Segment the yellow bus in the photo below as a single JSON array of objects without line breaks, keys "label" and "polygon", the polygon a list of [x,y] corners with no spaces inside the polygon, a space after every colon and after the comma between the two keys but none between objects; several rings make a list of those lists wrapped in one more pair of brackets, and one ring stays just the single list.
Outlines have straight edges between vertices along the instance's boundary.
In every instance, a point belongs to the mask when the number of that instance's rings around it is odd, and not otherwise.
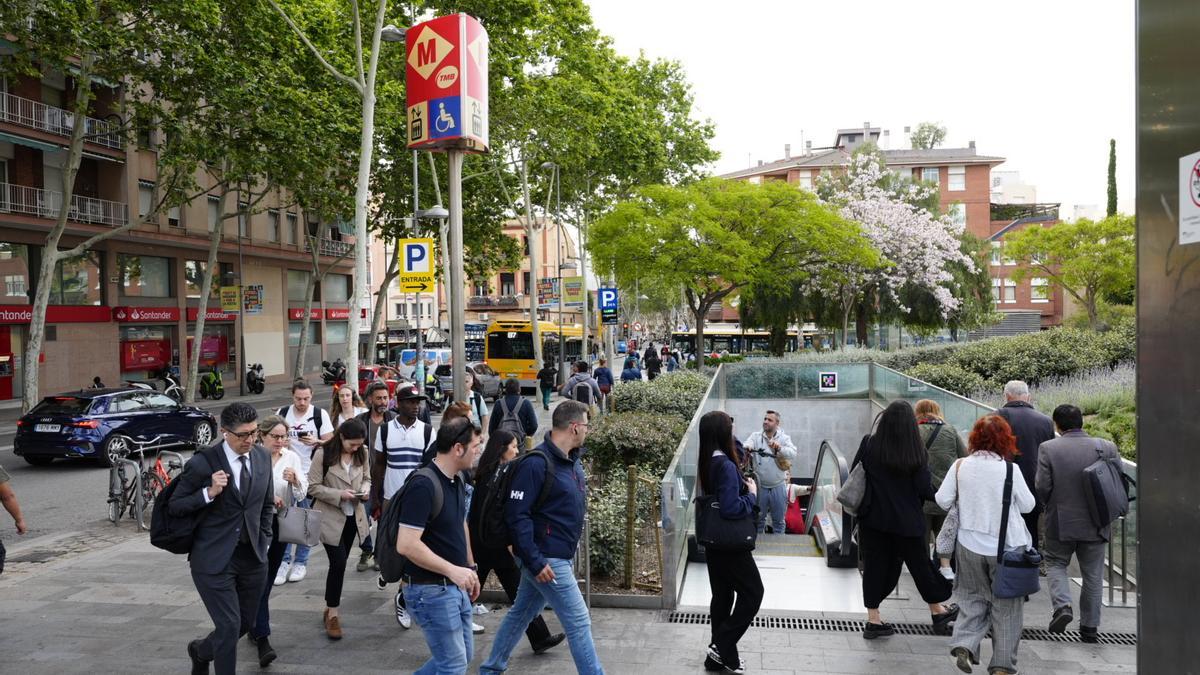
[{"label": "yellow bus", "polygon": [[[489,325],[486,332],[484,361],[504,379],[515,378],[521,382],[523,389],[537,388],[537,373],[543,366],[535,361],[535,352],[533,344],[532,325],[531,321],[495,321]],[[560,328],[557,324],[542,320],[538,325],[543,346],[542,353],[545,360],[558,363],[558,349],[560,332],[565,343],[566,363],[579,360],[582,350],[582,326],[567,326]]]}]

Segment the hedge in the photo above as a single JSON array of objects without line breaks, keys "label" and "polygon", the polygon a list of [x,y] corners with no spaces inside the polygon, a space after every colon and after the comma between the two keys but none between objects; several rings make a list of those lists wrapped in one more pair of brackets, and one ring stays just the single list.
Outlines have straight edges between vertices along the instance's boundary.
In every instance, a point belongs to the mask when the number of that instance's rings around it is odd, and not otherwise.
[{"label": "hedge", "polygon": [[707,376],[693,372],[677,371],[663,374],[652,381],[639,381],[619,383],[615,386],[612,394],[614,409],[619,412],[643,412],[672,415],[690,421],[703,398],[710,381]]},{"label": "hedge", "polygon": [[946,390],[967,396],[986,387],[986,382],[981,376],[952,364],[926,364],[917,365],[906,370],[906,374],[912,377],[929,383]]},{"label": "hedge", "polygon": [[592,472],[595,476],[610,472],[623,473],[628,465],[637,464],[644,473],[658,477],[663,475],[687,428],[689,421],[676,415],[640,412],[617,412],[599,416],[590,429],[587,440],[587,457],[591,460]]}]

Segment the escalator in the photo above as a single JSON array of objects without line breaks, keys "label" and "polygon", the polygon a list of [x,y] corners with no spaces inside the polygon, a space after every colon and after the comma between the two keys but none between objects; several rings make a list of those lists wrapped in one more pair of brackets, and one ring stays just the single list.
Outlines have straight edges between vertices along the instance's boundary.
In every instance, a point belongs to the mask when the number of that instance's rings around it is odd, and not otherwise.
[{"label": "escalator", "polygon": [[835,497],[838,491],[849,476],[850,462],[832,440],[823,440],[820,446],[811,484],[811,490],[805,509],[805,531],[813,536],[816,545],[823,555],[828,567],[843,568],[857,567],[857,546],[852,540],[853,525],[851,516],[845,513]]}]

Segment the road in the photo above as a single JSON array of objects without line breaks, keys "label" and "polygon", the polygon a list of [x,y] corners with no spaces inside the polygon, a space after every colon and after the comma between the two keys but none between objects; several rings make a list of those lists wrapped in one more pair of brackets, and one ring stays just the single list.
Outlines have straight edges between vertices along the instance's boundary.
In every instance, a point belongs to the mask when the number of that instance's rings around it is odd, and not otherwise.
[{"label": "road", "polygon": [[[12,485],[21,504],[29,531],[24,537],[17,537],[11,517],[0,511],[0,537],[11,550],[14,546],[30,544],[34,539],[71,532],[93,530],[100,526],[114,528],[107,520],[108,470],[88,461],[59,460],[45,467],[31,466],[13,453],[13,441],[18,410],[0,411],[0,463],[12,476]],[[254,405],[261,415],[272,414],[281,407],[290,403],[290,384],[269,385],[263,394],[240,397],[233,391],[220,401],[200,401],[198,406],[216,414],[231,401],[243,401]],[[314,400],[322,406],[328,405],[332,395],[330,386],[314,384]],[[550,413],[535,405],[542,430],[548,427]],[[123,529],[133,532],[132,523],[123,523]],[[440,416],[434,415],[433,420],[435,427],[440,423]]]}]

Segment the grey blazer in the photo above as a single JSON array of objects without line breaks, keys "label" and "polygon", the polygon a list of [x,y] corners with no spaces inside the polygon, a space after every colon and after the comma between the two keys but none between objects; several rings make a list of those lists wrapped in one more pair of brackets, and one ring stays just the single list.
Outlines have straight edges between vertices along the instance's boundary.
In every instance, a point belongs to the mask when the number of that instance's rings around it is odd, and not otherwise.
[{"label": "grey blazer", "polygon": [[1110,536],[1110,527],[1097,528],[1092,522],[1086,500],[1082,471],[1100,458],[1096,449],[1107,459],[1120,458],[1116,447],[1111,441],[1091,437],[1082,430],[1072,430],[1058,438],[1041,443],[1038,453],[1038,465],[1035,482],[1038,497],[1045,505],[1045,524],[1047,537],[1064,542],[1084,542],[1107,541]]},{"label": "grey blazer", "polygon": [[[263,447],[255,445],[251,451],[251,483],[248,496],[235,488],[234,473],[225,456],[222,442],[198,452],[186,464],[183,472],[176,480],[181,481],[167,506],[171,515],[182,515],[204,509],[205,513],[197,525],[189,558],[193,571],[204,574],[217,574],[228,566],[241,534],[242,528],[246,528],[257,558],[265,564],[272,535],[272,520],[275,512],[273,496],[273,477],[270,457]],[[211,476],[218,468],[231,476],[227,486],[210,504],[206,504],[202,490],[211,484]],[[215,459],[217,467],[211,466]]]}]

